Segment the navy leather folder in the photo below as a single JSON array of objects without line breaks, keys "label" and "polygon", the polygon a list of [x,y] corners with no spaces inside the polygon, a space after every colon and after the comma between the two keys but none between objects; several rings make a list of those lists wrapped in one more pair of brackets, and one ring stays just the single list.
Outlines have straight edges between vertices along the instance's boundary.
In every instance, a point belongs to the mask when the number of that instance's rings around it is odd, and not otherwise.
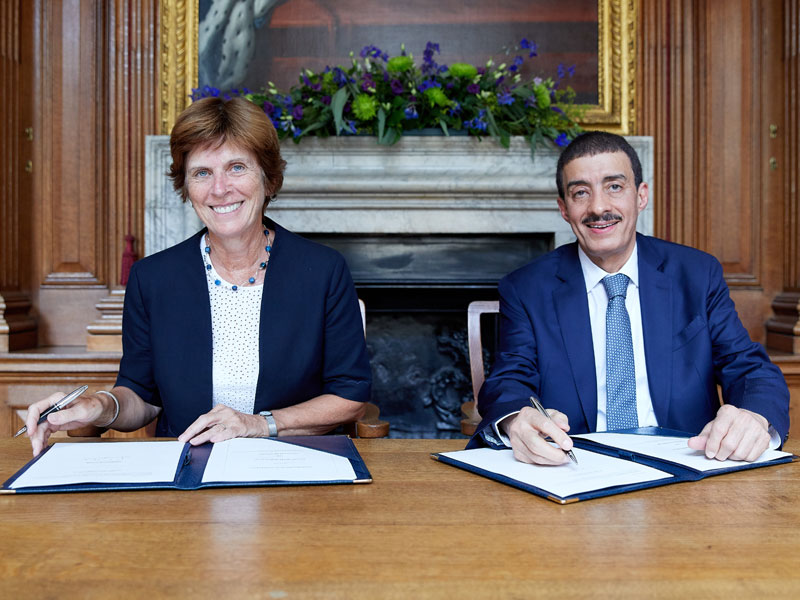
[{"label": "navy leather folder", "polygon": [[[589,440],[582,439],[578,436],[573,436],[574,447],[634,462],[651,467],[672,475],[668,478],[631,484],[611,486],[562,497],[549,491],[486,469],[479,468],[441,453],[431,455],[434,459],[529,492],[560,504],[565,504],[675,483],[698,480],[715,475],[791,462],[798,457],[789,455],[766,462],[754,463],[741,462],[735,466],[703,471],[696,470],[677,463],[605,445]],[[626,433],[636,435],[654,435],[689,438],[694,434],[661,428],[650,427],[617,431],[613,433]]]},{"label": "navy leather folder", "polygon": [[[270,441],[296,445],[348,458],[355,474],[355,479],[316,481],[279,481],[275,480],[239,482],[201,482],[213,445],[209,443],[194,447],[187,443],[183,448],[173,482],[136,483],[87,483],[20,488],[12,489],[13,483],[51,449],[53,445],[29,462],[3,484],[0,493],[14,493],[18,494],[33,493],[108,491],[138,490],[149,489],[168,489],[191,490],[215,487],[242,487],[368,483],[372,481],[371,476],[363,460],[349,437],[337,435],[328,436],[290,436],[279,438],[269,438]],[[98,442],[102,443],[136,443],[134,442]]]}]

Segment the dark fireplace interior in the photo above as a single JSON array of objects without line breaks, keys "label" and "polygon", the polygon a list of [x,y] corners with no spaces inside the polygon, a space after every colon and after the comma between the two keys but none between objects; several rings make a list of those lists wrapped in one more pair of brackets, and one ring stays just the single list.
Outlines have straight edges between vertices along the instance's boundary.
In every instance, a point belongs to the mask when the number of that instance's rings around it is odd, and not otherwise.
[{"label": "dark fireplace interior", "polygon": [[[472,398],[467,339],[467,307],[472,300],[497,300],[496,284],[501,277],[551,249],[554,237],[549,234],[403,235],[305,234],[310,238],[335,248],[346,257],[360,297],[366,304],[366,335],[373,375],[372,400],[381,408],[381,417],[391,423],[391,438],[460,438],[461,404]],[[482,323],[486,366],[491,365],[491,350],[495,347],[496,320],[488,316]]]}]

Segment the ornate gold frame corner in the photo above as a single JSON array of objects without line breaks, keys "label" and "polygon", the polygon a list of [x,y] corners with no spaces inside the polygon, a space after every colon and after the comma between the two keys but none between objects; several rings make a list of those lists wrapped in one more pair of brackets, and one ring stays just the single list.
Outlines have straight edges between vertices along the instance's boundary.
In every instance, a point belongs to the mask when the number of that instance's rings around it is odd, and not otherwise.
[{"label": "ornate gold frame corner", "polygon": [[[598,0],[598,104],[588,109],[581,124],[587,128],[595,128],[626,135],[634,133],[635,117],[635,85],[638,0]],[[189,103],[190,95],[198,80],[198,0],[160,0],[161,77],[160,82],[161,103],[160,128],[162,134],[169,134],[177,116]]]},{"label": "ornate gold frame corner", "polygon": [[587,111],[581,124],[587,128],[595,128],[630,136],[634,131],[635,119],[636,57],[638,0],[598,0],[598,87],[599,103]]},{"label": "ornate gold frame corner", "polygon": [[159,6],[161,70],[160,85],[160,134],[169,135],[177,117],[190,103],[190,96],[198,81],[198,37],[199,21],[198,0],[160,0]]}]

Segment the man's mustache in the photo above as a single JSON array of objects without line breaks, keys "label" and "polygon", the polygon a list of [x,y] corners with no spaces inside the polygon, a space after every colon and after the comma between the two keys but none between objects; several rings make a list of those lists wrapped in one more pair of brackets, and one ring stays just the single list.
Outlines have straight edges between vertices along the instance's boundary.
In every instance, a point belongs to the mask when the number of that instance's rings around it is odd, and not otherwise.
[{"label": "man's mustache", "polygon": [[620,215],[615,213],[606,212],[601,215],[590,215],[584,218],[581,223],[585,225],[607,221],[613,221],[618,220],[620,221],[624,218]]}]

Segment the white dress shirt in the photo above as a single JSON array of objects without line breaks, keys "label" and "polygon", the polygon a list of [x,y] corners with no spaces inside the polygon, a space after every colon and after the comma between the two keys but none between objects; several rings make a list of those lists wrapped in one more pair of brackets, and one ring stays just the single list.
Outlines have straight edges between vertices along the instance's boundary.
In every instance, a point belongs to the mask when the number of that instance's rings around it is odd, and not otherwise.
[{"label": "white dress shirt", "polygon": [[[586,286],[594,354],[597,389],[597,431],[607,431],[606,409],[607,403],[606,380],[606,315],[608,303],[608,297],[602,280],[607,276],[617,274],[607,272],[593,263],[579,246],[578,252]],[[626,297],[626,306],[630,319],[635,369],[637,414],[640,427],[658,426],[649,390],[645,358],[639,289],[638,254],[635,246],[631,256],[618,272],[626,275],[630,279]]]}]

